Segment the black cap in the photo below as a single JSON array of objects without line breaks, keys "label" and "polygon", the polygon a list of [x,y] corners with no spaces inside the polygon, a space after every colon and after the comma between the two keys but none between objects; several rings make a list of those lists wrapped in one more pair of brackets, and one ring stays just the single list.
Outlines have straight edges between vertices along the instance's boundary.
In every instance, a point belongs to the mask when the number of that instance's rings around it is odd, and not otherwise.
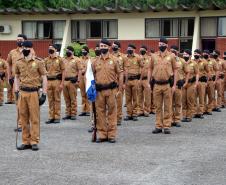
[{"label": "black cap", "polygon": [[89,48],[86,46],[83,46],[82,49],[86,50],[89,54]]},{"label": "black cap", "polygon": [[33,46],[32,42],[30,41],[24,41],[22,44],[23,47],[32,48]]},{"label": "black cap", "polygon": [[106,45],[111,46],[111,44],[107,39],[103,39],[99,42]]},{"label": "black cap", "polygon": [[179,51],[179,50],[178,46],[174,45],[173,46],[172,44],[171,49],[173,49],[177,51]]},{"label": "black cap", "polygon": [[57,50],[58,50],[58,46],[55,44],[51,44],[50,43],[49,48],[50,46],[56,49]]},{"label": "black cap", "polygon": [[72,52],[74,52],[74,48],[71,46],[69,46],[66,48]]},{"label": "black cap", "polygon": [[117,48],[121,48],[121,45],[119,41],[114,41],[113,43],[119,47]]},{"label": "black cap", "polygon": [[202,53],[200,49],[196,49],[193,51],[201,55],[201,53]]},{"label": "black cap", "polygon": [[213,53],[213,55],[217,54],[219,56],[220,55],[220,51],[218,50],[214,50]]},{"label": "black cap", "polygon": [[17,38],[18,37],[21,37],[25,40],[27,40],[27,36],[23,34],[18,34]]},{"label": "black cap", "polygon": [[130,48],[136,49],[136,46],[133,44],[129,44],[128,47],[132,47]]},{"label": "black cap", "polygon": [[145,49],[147,51],[148,50],[147,47],[148,46],[142,45],[141,48]]},{"label": "black cap", "polygon": [[161,37],[159,41],[160,42],[167,44],[168,44],[168,40],[164,37]]},{"label": "black cap", "polygon": [[210,54],[210,51],[208,50],[203,50],[203,54],[204,53]]},{"label": "black cap", "polygon": [[192,54],[191,51],[192,50],[186,49],[185,48],[184,52],[190,55]]}]

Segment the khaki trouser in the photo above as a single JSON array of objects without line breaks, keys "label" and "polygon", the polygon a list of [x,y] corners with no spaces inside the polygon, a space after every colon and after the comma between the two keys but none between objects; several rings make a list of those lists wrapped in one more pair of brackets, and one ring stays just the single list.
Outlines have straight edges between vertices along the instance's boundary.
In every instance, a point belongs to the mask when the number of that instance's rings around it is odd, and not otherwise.
[{"label": "khaki trouser", "polygon": [[144,99],[143,88],[141,82],[140,84],[138,80],[137,96],[137,115],[138,115],[144,114],[144,106],[143,108]]},{"label": "khaki trouser", "polygon": [[222,101],[221,105],[225,105],[226,101],[224,93],[225,91],[225,81],[224,80],[225,78],[221,80],[221,92],[222,96],[221,94],[222,100],[220,101]]},{"label": "khaki trouser", "polygon": [[195,86],[195,83],[189,83],[187,87],[185,88],[183,88],[182,93],[182,113],[184,118],[187,118],[192,119],[193,115],[193,112],[195,112],[195,102],[196,98],[195,94],[196,90],[194,86]]},{"label": "khaki trouser", "polygon": [[61,115],[61,90],[60,92],[59,88],[61,81],[57,80],[48,80],[47,94],[48,98],[49,106],[49,119],[60,119]]},{"label": "khaki trouser", "polygon": [[4,81],[0,79],[0,103],[1,105],[4,101]]},{"label": "khaki trouser", "polygon": [[211,113],[213,108],[214,98],[215,100],[214,92],[215,94],[215,88],[214,81],[208,81],[206,91],[205,99],[206,109],[205,107],[206,112],[207,112]]},{"label": "khaki trouser", "polygon": [[123,100],[123,91],[118,90],[116,98],[117,104],[117,122],[121,122],[123,114],[122,112]]},{"label": "khaki trouser", "polygon": [[7,102],[11,102],[14,103],[15,102],[14,91],[13,89],[15,88],[13,87],[9,84],[7,82]]},{"label": "khaki trouser", "polygon": [[82,98],[82,112],[86,112],[86,113],[90,112],[90,105],[86,94],[85,79],[84,77],[81,77],[79,84],[79,86]]},{"label": "khaki trouser", "polygon": [[96,99],[96,103],[97,119],[97,129],[98,135],[100,139],[113,139],[116,137],[117,131],[117,110],[116,99],[115,94],[116,96],[117,90],[115,89],[111,90],[107,90],[99,91]]},{"label": "khaki trouser", "polygon": [[156,112],[156,108],[153,95],[153,91],[151,89],[151,103],[150,112],[156,113],[154,112]]},{"label": "khaki trouser", "polygon": [[129,116],[137,116],[138,100],[138,80],[128,80],[128,82],[127,82],[125,91],[126,97],[127,114]]},{"label": "khaki trouser", "polygon": [[221,107],[222,99],[222,92],[221,94],[222,88],[221,87],[222,83],[222,79],[218,79],[215,84],[215,89],[217,93],[217,95],[215,92],[215,94],[214,108],[220,108]]},{"label": "khaki trouser", "polygon": [[196,114],[203,114],[205,111],[205,99],[207,84],[206,82],[199,82],[199,83],[197,87],[197,100],[198,98],[197,110]]},{"label": "khaki trouser", "polygon": [[172,119],[171,120],[172,102],[171,104],[172,98],[171,99],[172,94],[171,89],[169,84],[163,85],[161,85],[155,84],[154,89],[154,93],[153,95],[155,99],[156,111],[156,124],[155,122],[156,128],[162,129],[160,128],[167,128],[171,127],[171,123]]},{"label": "khaki trouser", "polygon": [[149,115],[149,114],[151,110],[151,89],[147,80],[142,80],[140,84],[140,86],[138,90],[138,94],[139,114],[142,114]]},{"label": "khaki trouser", "polygon": [[182,89],[176,88],[176,89],[172,97],[172,122],[179,123],[181,120],[181,116],[182,100]]},{"label": "khaki trouser", "polygon": [[72,83],[69,81],[65,81],[64,84],[63,93],[66,106],[66,115],[69,116],[76,116],[77,114],[77,90],[76,85]]},{"label": "khaki trouser", "polygon": [[40,139],[40,118],[39,97],[37,92],[25,92],[21,91],[20,93],[19,102],[19,117],[22,123],[22,143],[27,145],[31,144],[38,144]]}]

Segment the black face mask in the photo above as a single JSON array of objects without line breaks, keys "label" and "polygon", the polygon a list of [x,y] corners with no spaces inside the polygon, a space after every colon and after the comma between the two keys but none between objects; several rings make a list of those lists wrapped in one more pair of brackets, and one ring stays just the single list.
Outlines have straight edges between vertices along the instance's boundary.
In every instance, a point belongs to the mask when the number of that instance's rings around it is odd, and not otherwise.
[{"label": "black face mask", "polygon": [[218,55],[213,55],[213,58],[216,59],[218,58]]},{"label": "black face mask", "polygon": [[114,47],[111,49],[115,52],[118,51],[118,47]]},{"label": "black face mask", "polygon": [[133,50],[127,50],[127,54],[132,55],[133,54]]},{"label": "black face mask", "polygon": [[204,59],[208,59],[210,57],[207,55],[203,55]]},{"label": "black face mask", "polygon": [[49,48],[49,52],[48,50],[49,54],[54,54],[54,50],[50,49]]},{"label": "black face mask", "polygon": [[159,49],[162,53],[163,52],[165,51],[167,47],[165,46],[160,46]]},{"label": "black face mask", "polygon": [[82,55],[85,56],[87,56],[88,52],[86,51],[82,51]]},{"label": "black face mask", "polygon": [[226,60],[226,57],[223,57],[224,60]]},{"label": "black face mask", "polygon": [[140,53],[141,55],[145,55],[146,53],[146,51],[145,50],[141,50]]},{"label": "black face mask", "polygon": [[95,52],[96,56],[100,56],[101,54],[100,50],[95,50]]},{"label": "black face mask", "polygon": [[177,52],[175,51],[170,51],[173,53],[177,56]]},{"label": "black face mask", "polygon": [[25,57],[26,57],[30,54],[30,50],[23,49],[22,52],[24,56]]},{"label": "black face mask", "polygon": [[18,44],[17,45],[18,47],[22,47],[22,43],[24,42],[20,41],[16,43]]},{"label": "black face mask", "polygon": [[100,52],[103,54],[107,54],[108,53],[108,49],[102,48],[104,49],[100,49]]},{"label": "black face mask", "polygon": [[183,57],[186,62],[189,60],[189,57]]},{"label": "black face mask", "polygon": [[67,57],[71,57],[72,55],[72,53],[68,51],[67,53],[66,51],[66,55]]},{"label": "black face mask", "polygon": [[201,57],[198,55],[194,55],[195,60],[196,59],[199,59]]}]

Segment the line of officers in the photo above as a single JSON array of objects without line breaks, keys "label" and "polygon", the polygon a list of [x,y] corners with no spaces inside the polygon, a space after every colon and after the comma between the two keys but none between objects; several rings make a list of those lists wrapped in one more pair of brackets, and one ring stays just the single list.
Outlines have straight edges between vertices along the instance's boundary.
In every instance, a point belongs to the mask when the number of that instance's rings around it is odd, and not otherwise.
[{"label": "line of officers", "polygon": [[[47,94],[49,106],[49,119],[45,124],[53,124],[60,123],[61,115],[61,93],[63,92],[66,108],[65,115],[62,120],[76,120],[77,110],[77,89],[80,88],[82,99],[82,111],[78,116],[90,116],[90,104],[87,98],[85,85],[86,81],[85,76],[88,61],[92,61],[92,67],[96,83],[97,96],[96,100],[97,126],[98,137],[97,142],[108,142],[112,143],[116,142],[117,130],[117,125],[121,125],[123,117],[122,109],[123,105],[123,97],[125,93],[127,114],[124,120],[138,121],[139,116],[149,117],[149,114],[156,114],[154,134],[162,133],[170,134],[170,126],[180,127],[180,122],[191,122],[193,118],[203,119],[205,115],[212,115],[212,111],[221,112],[220,108],[224,108],[226,101],[224,97],[226,82],[225,74],[226,72],[226,53],[224,53],[224,60],[220,58],[220,52],[215,50],[211,54],[207,49],[202,52],[198,48],[194,52],[194,60],[190,50],[186,50],[180,55],[177,46],[171,46],[168,50],[168,40],[165,38],[160,38],[159,43],[159,51],[149,53],[146,45],[140,47],[139,54],[135,53],[136,46],[132,44],[128,44],[127,53],[124,54],[120,51],[121,45],[119,41],[115,41],[112,43],[104,38],[96,46],[95,51],[96,57],[89,57],[89,49],[86,45],[82,49],[82,57],[78,57],[74,56],[74,49],[70,45],[66,49],[66,56],[63,58],[57,54],[57,46],[53,44],[48,47],[49,56],[43,60],[35,56],[35,52],[30,41],[26,41],[27,39],[25,35],[19,34],[17,38],[17,48],[10,52],[6,62],[0,58],[0,79],[1,86],[0,103],[3,104],[3,82],[6,77],[9,83],[8,96],[8,103],[13,102],[13,92],[15,91],[19,98],[17,105],[19,112],[19,125],[17,131],[22,131],[22,137],[23,143],[19,149],[26,149],[31,148],[36,150],[39,142],[39,105],[44,103],[46,94]],[[39,93],[42,86],[43,92]]]}]

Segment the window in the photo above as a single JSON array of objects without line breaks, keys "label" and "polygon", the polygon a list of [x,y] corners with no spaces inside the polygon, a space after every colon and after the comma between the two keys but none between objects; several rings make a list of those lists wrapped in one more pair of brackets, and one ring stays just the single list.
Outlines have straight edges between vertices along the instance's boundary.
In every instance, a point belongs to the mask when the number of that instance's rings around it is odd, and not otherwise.
[{"label": "window", "polygon": [[192,18],[182,18],[184,19],[180,19],[180,37],[192,37],[194,32],[194,19]]},{"label": "window", "polygon": [[226,36],[226,17],[220,17],[218,21],[218,35],[221,36]]},{"label": "window", "polygon": [[81,20],[77,21],[72,21],[72,41],[76,41],[85,42],[86,39],[89,38],[94,39],[98,38],[102,38],[117,39],[118,35],[118,24],[117,20]]},{"label": "window", "polygon": [[160,37],[160,19],[147,19],[146,22],[146,38],[153,37]]},{"label": "window", "polygon": [[186,49],[192,49],[192,39],[180,39],[180,51],[182,52]]},{"label": "window", "polygon": [[217,18],[213,17],[209,18],[201,18],[201,37],[216,37],[217,35]]},{"label": "window", "polygon": [[162,36],[171,37],[177,37],[178,35],[178,19],[165,19],[163,20],[162,21]]}]

